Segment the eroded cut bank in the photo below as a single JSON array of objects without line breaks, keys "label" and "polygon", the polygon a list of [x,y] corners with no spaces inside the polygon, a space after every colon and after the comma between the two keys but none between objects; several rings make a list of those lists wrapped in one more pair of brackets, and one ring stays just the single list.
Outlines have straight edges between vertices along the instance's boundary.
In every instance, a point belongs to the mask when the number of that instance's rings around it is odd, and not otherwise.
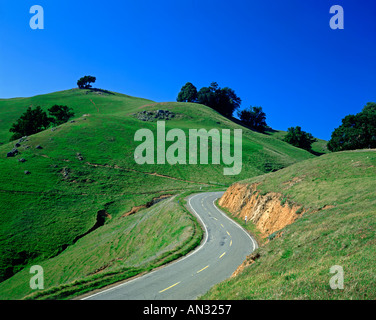
[{"label": "eroded cut bank", "polygon": [[265,238],[277,231],[292,223],[302,215],[304,211],[301,206],[284,201],[282,194],[272,192],[262,195],[257,189],[258,184],[248,184],[236,183],[229,187],[219,201],[219,205],[227,209],[233,215],[244,220],[247,215],[247,221],[252,221],[261,233],[263,238]]},{"label": "eroded cut bank", "polygon": [[[219,205],[225,208],[234,216],[244,220],[247,216],[247,221],[251,221],[257,228],[260,232],[263,238],[269,237],[283,228],[292,223],[302,215],[306,211],[300,206],[285,200],[282,194],[271,192],[264,195],[257,190],[259,183],[249,184],[236,183],[229,187],[219,201]],[[260,257],[259,253],[249,255],[246,259],[236,270],[231,277],[237,276],[246,267],[252,264]]]}]

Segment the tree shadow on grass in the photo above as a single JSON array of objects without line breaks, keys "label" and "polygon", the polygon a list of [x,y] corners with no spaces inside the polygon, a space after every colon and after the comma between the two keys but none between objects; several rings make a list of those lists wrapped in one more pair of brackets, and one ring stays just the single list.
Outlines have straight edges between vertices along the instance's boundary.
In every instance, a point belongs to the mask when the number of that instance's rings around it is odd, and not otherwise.
[{"label": "tree shadow on grass", "polygon": [[112,92],[104,89],[96,88],[87,88],[85,89],[90,91],[88,92],[96,92],[103,93],[111,95],[115,95],[116,94]]}]

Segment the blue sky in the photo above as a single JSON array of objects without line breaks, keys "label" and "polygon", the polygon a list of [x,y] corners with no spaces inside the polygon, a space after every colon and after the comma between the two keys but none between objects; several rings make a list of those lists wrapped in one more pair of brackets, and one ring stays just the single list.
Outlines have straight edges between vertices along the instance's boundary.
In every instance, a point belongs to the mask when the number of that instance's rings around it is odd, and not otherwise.
[{"label": "blue sky", "polygon": [[[150,99],[158,102],[174,101],[181,87],[188,81],[193,83],[198,89],[215,81],[222,87],[231,86],[242,100],[242,107],[262,106],[267,115],[267,124],[280,131],[298,125],[318,138],[328,139],[345,115],[358,113],[367,102],[376,101],[376,1],[372,0],[282,0],[266,1],[176,0],[90,1],[0,0],[0,98],[29,96],[74,88],[79,77],[90,74],[97,77],[96,87]],[[330,7],[337,4],[344,7],[345,30],[333,30],[329,27]],[[37,4],[44,8],[44,30],[33,30],[29,27],[30,7]]]}]

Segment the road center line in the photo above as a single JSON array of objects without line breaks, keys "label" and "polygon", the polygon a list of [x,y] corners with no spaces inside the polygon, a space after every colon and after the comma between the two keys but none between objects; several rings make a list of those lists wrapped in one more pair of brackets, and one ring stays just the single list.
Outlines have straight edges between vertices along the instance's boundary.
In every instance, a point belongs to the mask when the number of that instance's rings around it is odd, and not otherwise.
[{"label": "road center line", "polygon": [[213,205],[219,213],[227,219],[246,234],[252,242],[253,244],[253,251],[257,249],[258,248],[258,244],[255,241],[252,236],[250,236],[248,232],[247,232],[237,223],[233,220],[231,219],[224,213],[219,209],[218,208],[215,203],[215,200],[213,200]]},{"label": "road center line", "polygon": [[229,236],[231,236],[229,232],[227,231],[226,231]]},{"label": "road center line", "polygon": [[[197,255],[204,247],[207,244],[209,236],[208,227],[204,222],[202,218],[198,213],[200,206],[198,205],[196,209],[192,204],[198,198],[197,204],[199,204],[200,198],[197,197],[203,197],[203,194],[196,194],[188,198],[188,203],[189,210],[198,220],[200,224],[204,230],[204,239],[200,245],[194,250],[187,255],[178,260],[175,261],[168,265],[164,266],[164,270],[171,268],[177,265],[181,265],[183,261],[187,260],[192,257]],[[119,290],[122,287],[128,286],[132,283],[145,280],[153,274],[157,274],[161,269],[156,269],[144,275],[120,284],[96,293],[86,297],[82,300],[90,299],[95,296],[96,296],[108,293],[111,291]],[[213,215],[217,212],[222,216],[223,216],[241,230],[249,237],[253,244],[253,249],[257,248],[257,243],[255,243],[252,237],[241,227],[220,210],[215,204],[215,200],[213,200],[213,207],[218,211],[214,211]],[[176,286],[182,282],[180,281],[158,292],[162,293]],[[201,272],[209,267],[209,265],[204,268],[198,271],[197,273]],[[205,200],[208,200],[209,196],[207,194],[212,194],[208,192],[205,196]],[[215,220],[219,221],[216,217],[212,216]],[[230,247],[232,244],[232,239],[230,242]],[[222,253],[222,258],[224,255]],[[205,208],[204,206],[201,207]],[[115,294],[116,297],[116,291]]]},{"label": "road center line", "polygon": [[222,258],[226,253],[225,251],[219,258]]},{"label": "road center line", "polygon": [[209,267],[209,265],[205,267],[198,271],[196,272],[199,273]]},{"label": "road center line", "polygon": [[161,293],[169,289],[170,289],[175,286],[179,284],[181,282],[178,282],[172,285],[167,288],[160,291],[158,292]]}]

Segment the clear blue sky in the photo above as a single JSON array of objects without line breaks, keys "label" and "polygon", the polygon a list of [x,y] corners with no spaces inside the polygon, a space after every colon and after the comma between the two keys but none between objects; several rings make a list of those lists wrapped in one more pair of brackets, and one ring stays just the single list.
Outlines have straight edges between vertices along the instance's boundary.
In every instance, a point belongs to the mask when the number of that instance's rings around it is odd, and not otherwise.
[{"label": "clear blue sky", "polygon": [[[267,123],[275,129],[283,130],[298,125],[318,138],[329,139],[334,128],[339,126],[344,115],[358,113],[367,102],[376,100],[376,0],[276,0],[272,1],[236,0],[161,0],[84,1],[58,0],[0,0],[0,98],[36,95],[75,87],[78,78],[89,74],[97,77],[96,87],[150,99],[158,102],[175,100],[180,88],[190,80],[198,89],[215,81],[222,87],[230,86],[243,101],[241,107],[262,106],[267,115]],[[345,30],[333,30],[329,28],[330,8],[334,4],[343,5],[345,16]],[[45,30],[33,30],[29,27],[30,7],[37,4],[44,8]]]}]

